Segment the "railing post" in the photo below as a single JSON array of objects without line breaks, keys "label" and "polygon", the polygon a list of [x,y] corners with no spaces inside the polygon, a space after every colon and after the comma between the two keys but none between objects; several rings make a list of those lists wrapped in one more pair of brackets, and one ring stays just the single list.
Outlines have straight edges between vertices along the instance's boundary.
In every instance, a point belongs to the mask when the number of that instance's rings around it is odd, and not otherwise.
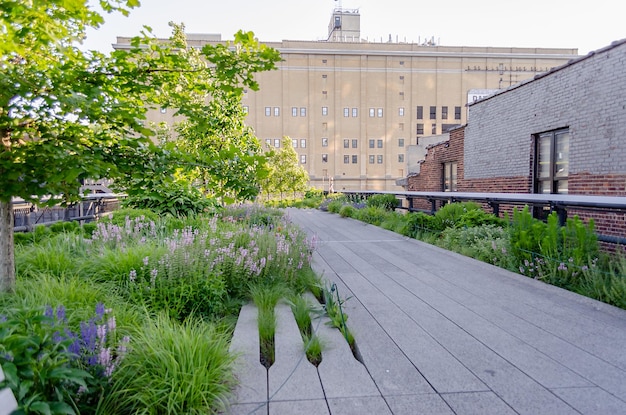
[{"label": "railing post", "polygon": [[492,209],[492,211],[494,216],[499,217],[499,203],[492,201],[487,202]]},{"label": "railing post", "polygon": [[428,199],[428,200],[431,204],[431,213],[433,216],[436,212],[436,199]]},{"label": "railing post", "polygon": [[564,226],[566,225],[567,217],[567,211],[565,207],[560,204],[551,204],[551,209],[557,213],[558,220],[559,224],[559,226]]}]

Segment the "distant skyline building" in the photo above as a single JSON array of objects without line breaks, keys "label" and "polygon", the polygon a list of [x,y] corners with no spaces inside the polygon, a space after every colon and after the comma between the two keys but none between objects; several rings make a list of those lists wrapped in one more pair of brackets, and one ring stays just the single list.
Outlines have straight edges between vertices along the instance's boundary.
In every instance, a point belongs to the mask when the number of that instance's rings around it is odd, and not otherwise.
[{"label": "distant skyline building", "polygon": [[[332,177],[335,190],[401,190],[395,181],[407,176],[409,146],[419,144],[424,137],[441,134],[456,126],[465,124],[467,119],[466,103],[473,101],[476,94],[490,93],[528,79],[577,57],[577,49],[521,48],[440,46],[432,39],[420,44],[400,42],[391,38],[385,43],[368,42],[360,37],[360,15],[358,10],[338,7],[332,12],[326,41],[302,41],[262,42],[280,51],[283,60],[277,64],[278,70],[256,74],[261,90],[245,92],[242,104],[248,112],[247,121],[263,144],[272,147],[280,146],[282,136],[290,137],[301,163],[309,173],[311,187],[328,190]],[[222,41],[221,36],[214,34],[188,34],[188,45],[194,47]],[[172,111],[149,111],[149,122],[172,121]],[[127,48],[131,38],[118,37],[114,48]]]}]

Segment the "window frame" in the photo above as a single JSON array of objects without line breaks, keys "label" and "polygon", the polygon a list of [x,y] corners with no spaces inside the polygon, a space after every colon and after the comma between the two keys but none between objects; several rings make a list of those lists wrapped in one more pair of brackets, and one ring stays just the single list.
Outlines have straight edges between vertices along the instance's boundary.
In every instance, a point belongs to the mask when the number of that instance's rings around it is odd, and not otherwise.
[{"label": "window frame", "polygon": [[[533,192],[539,194],[568,194],[569,169],[570,157],[571,135],[568,127],[535,134],[533,138],[534,140]],[[549,140],[549,160],[542,162],[541,141],[542,137]],[[566,138],[566,151],[557,152],[559,144],[558,139],[563,136]],[[541,177],[540,165],[547,162],[547,167],[548,175]],[[560,174],[556,167],[560,164],[565,166],[565,174]],[[564,152],[566,161],[558,162],[557,156],[559,159]],[[545,188],[544,182],[549,188],[550,192],[541,191]],[[565,183],[564,191],[559,185]]]},{"label": "window frame", "polygon": [[458,164],[457,160],[452,162],[447,162],[442,164],[442,192],[456,192],[458,189]]}]

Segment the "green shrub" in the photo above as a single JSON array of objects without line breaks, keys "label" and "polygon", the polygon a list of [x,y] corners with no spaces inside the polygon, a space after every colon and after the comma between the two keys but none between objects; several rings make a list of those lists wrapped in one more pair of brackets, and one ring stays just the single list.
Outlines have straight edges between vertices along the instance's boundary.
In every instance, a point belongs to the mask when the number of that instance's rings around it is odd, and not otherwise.
[{"label": "green shrub", "polygon": [[449,203],[439,209],[434,216],[435,220],[431,223],[435,230],[442,231],[447,228],[457,226],[463,216],[471,210],[477,210],[481,209],[479,205],[473,202],[465,202],[461,203]]},{"label": "green shrub", "polygon": [[507,221],[503,219],[499,218],[492,214],[488,213],[481,209],[471,209],[464,213],[463,213],[456,224],[457,227],[466,227],[470,228],[490,224],[490,225],[501,226],[503,227],[508,225]]},{"label": "green shrub", "polygon": [[466,228],[447,228],[442,232],[442,236],[437,244],[442,247],[482,261],[496,265],[506,269],[515,269],[515,264],[510,254],[510,243],[508,230],[492,224],[487,224],[479,226]]},{"label": "green shrub", "polygon": [[153,222],[157,222],[159,218],[158,214],[152,210],[145,208],[134,208],[125,208],[119,209],[115,211],[105,219],[107,221],[111,223],[121,227],[125,226],[127,220],[133,221],[140,220],[146,223]]},{"label": "green shrub", "polygon": [[366,201],[366,205],[369,207],[377,207],[382,208],[389,211],[393,211],[398,205],[398,199],[396,199],[395,195],[391,194],[376,194],[369,197]]},{"label": "green shrub", "polygon": [[72,221],[68,221],[70,222],[57,222],[49,226],[51,233],[76,232],[78,230],[79,226],[78,222]]},{"label": "green shrub", "polygon": [[347,203],[347,200],[343,199],[334,199],[329,202],[326,206],[327,210],[330,212],[335,213],[339,213],[340,209]]},{"label": "green shrub", "polygon": [[378,226],[385,220],[389,213],[387,210],[381,207],[365,207],[367,208],[357,210],[354,217],[364,222]]},{"label": "green shrub", "polygon": [[434,231],[434,224],[435,218],[432,216],[422,212],[411,212],[406,215],[406,222],[403,228],[401,233],[412,238],[419,239],[420,235]]},{"label": "green shrub", "polygon": [[82,232],[82,233],[85,237],[90,238],[97,227],[97,223],[95,222],[87,222],[89,223],[85,223],[81,226]]},{"label": "green shrub", "polygon": [[352,217],[355,215],[356,209],[351,205],[343,205],[339,211],[339,215],[344,218],[348,217]]},{"label": "green shrub", "polygon": [[396,212],[389,212],[384,219],[380,226],[385,229],[398,233],[403,234],[403,230],[405,229],[407,221],[406,215],[402,213]]}]

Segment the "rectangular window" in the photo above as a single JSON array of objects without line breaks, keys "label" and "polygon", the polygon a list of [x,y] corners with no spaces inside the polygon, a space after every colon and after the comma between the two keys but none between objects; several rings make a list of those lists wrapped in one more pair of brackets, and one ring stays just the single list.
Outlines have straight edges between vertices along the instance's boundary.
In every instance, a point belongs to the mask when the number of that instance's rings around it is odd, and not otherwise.
[{"label": "rectangular window", "polygon": [[431,124],[431,134],[435,135],[437,132],[437,124]]},{"label": "rectangular window", "polygon": [[352,148],[357,148],[358,146],[358,139],[352,139]]},{"label": "rectangular window", "polygon": [[400,75],[399,77],[400,81],[404,81],[404,77],[405,79],[404,75]]},{"label": "rectangular window", "polygon": [[399,98],[400,100],[404,100],[404,98],[405,96],[403,91],[399,92]]},{"label": "rectangular window", "polygon": [[369,115],[370,117],[374,117],[375,115],[375,110],[374,108],[370,108],[369,111]]},{"label": "rectangular window", "polygon": [[398,154],[398,162],[403,163],[404,161],[404,154],[400,153],[402,154]]},{"label": "rectangular window", "polygon": [[268,138],[268,139],[265,140],[266,143],[269,148],[272,144],[272,140]]},{"label": "rectangular window", "polygon": [[382,139],[378,139],[377,142],[377,148],[383,148],[383,141]]},{"label": "rectangular window", "polygon": [[375,162],[375,156],[373,155],[369,155],[369,164],[374,164]]},{"label": "rectangular window", "polygon": [[405,146],[405,142],[404,138],[399,138],[398,141],[398,145],[399,147],[403,147]]},{"label": "rectangular window", "polygon": [[328,107],[322,107],[322,116],[327,116],[328,114]]},{"label": "rectangular window", "polygon": [[564,194],[568,194],[569,156],[569,138],[570,140],[569,128],[555,131],[538,134],[535,138],[535,192],[547,194],[555,193]]},{"label": "rectangular window", "polygon": [[274,147],[276,148],[280,148],[280,139],[274,139]]},{"label": "rectangular window", "polygon": [[421,106],[417,106],[416,111],[417,116],[416,118],[421,120],[422,118],[423,120],[423,107]]},{"label": "rectangular window", "polygon": [[455,120],[461,120],[461,107],[459,106],[455,106]]},{"label": "rectangular window", "polygon": [[350,160],[350,156],[348,155],[344,155],[344,164],[349,164]]},{"label": "rectangular window", "polygon": [[358,109],[356,108],[352,108],[352,117],[358,117]]},{"label": "rectangular window", "polygon": [[375,141],[374,139],[370,139],[369,142],[369,148],[375,148]]},{"label": "rectangular window", "polygon": [[324,79],[328,78],[327,77],[327,74],[323,74],[322,77]]},{"label": "rectangular window", "polygon": [[328,138],[322,138],[322,147],[328,147]]},{"label": "rectangular window", "polygon": [[416,129],[416,134],[419,135],[423,135],[424,133],[424,124],[417,124]]},{"label": "rectangular window", "polygon": [[300,139],[300,147],[302,148],[306,148],[306,139]]},{"label": "rectangular window", "polygon": [[274,116],[276,117],[280,116],[280,108],[278,107],[274,107]]},{"label": "rectangular window", "polygon": [[325,99],[327,99],[327,91],[325,90],[322,91],[323,97]]},{"label": "rectangular window", "polygon": [[349,108],[345,108],[343,109],[344,117],[349,117],[350,111],[350,109]]},{"label": "rectangular window", "polygon": [[271,107],[265,107],[265,116],[267,117],[271,116]]},{"label": "rectangular window", "polygon": [[399,107],[398,111],[398,115],[401,117],[405,116],[404,115],[405,110],[404,107]]},{"label": "rectangular window", "polygon": [[383,164],[383,155],[377,155],[377,163],[379,164]]},{"label": "rectangular window", "polygon": [[296,107],[292,107],[292,117],[297,117],[298,113],[298,108]]},{"label": "rectangular window", "polygon": [[249,112],[249,106],[243,106],[243,110],[244,114],[248,114]]},{"label": "rectangular window", "polygon": [[305,117],[306,115],[306,107],[301,107],[300,110],[300,115],[301,117]]},{"label": "rectangular window", "polygon": [[322,129],[323,131],[327,131],[328,129],[328,123],[324,122],[323,124],[322,122]]},{"label": "rectangular window", "polygon": [[292,139],[292,147],[294,148],[298,148],[298,139]]},{"label": "rectangular window", "polygon": [[442,106],[442,119],[448,119],[448,107],[446,106]]},{"label": "rectangular window", "polygon": [[322,163],[327,163],[328,161],[328,154],[322,154]]},{"label": "rectangular window", "polygon": [[442,180],[443,180],[442,187],[443,192],[452,192],[457,191],[457,162],[451,162],[449,163],[443,163],[443,171]]},{"label": "rectangular window", "polygon": [[431,120],[436,119],[436,106],[430,106],[430,118]]},{"label": "rectangular window", "polygon": [[343,142],[343,148],[349,148],[350,140],[348,139],[344,139]]},{"label": "rectangular window", "polygon": [[377,111],[377,116],[380,117],[378,118],[383,117],[383,108],[378,108]]},{"label": "rectangular window", "polygon": [[356,155],[352,155],[352,164],[357,164],[358,160],[358,156]]},{"label": "rectangular window", "polygon": [[306,156],[305,154],[301,154],[300,157],[300,163],[302,164],[306,164]]}]

